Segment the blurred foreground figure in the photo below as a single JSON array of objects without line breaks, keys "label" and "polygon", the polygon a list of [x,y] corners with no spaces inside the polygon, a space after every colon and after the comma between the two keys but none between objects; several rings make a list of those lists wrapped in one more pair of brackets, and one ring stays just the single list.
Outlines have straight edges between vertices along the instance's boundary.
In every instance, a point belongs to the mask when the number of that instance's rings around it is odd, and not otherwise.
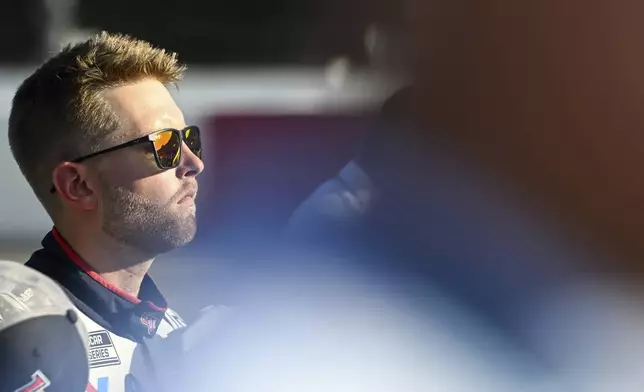
[{"label": "blurred foreground figure", "polygon": [[[227,390],[250,391],[255,389],[313,391],[462,391],[569,390],[566,379],[556,379],[549,354],[544,354],[533,334],[532,313],[553,286],[562,285],[585,254],[559,234],[559,222],[549,209],[524,197],[522,189],[472,151],[471,143],[492,138],[487,144],[496,144],[494,129],[471,122],[473,138],[463,137],[463,111],[473,98],[457,96],[464,89],[478,86],[461,86],[460,62],[469,59],[448,57],[463,41],[462,31],[477,23],[475,12],[468,18],[437,22],[435,34],[421,37],[416,44],[429,44],[447,52],[420,58],[419,69],[432,71],[431,77],[420,75],[405,105],[415,115],[393,125],[392,135],[405,132],[404,142],[394,146],[386,142],[372,160],[382,165],[377,173],[353,161],[377,188],[377,196],[363,204],[353,188],[336,178],[321,187],[294,216],[292,232],[309,230],[329,247],[318,253],[308,252],[276,258],[260,257],[249,281],[238,284],[243,304],[228,325],[224,323],[188,355],[193,385],[213,384]],[[337,257],[334,241],[326,241],[328,233],[343,244],[349,238],[351,252]],[[427,3],[450,16],[460,16],[460,7]],[[434,92],[426,79],[442,83],[443,75],[455,81]],[[325,198],[335,209],[325,216]],[[486,72],[473,66],[470,72]],[[356,236],[347,236],[346,227]],[[456,60],[456,70],[448,67]]]},{"label": "blurred foreground figure", "polygon": [[36,391],[59,392],[85,392],[89,374],[89,366],[87,356],[88,335],[73,305],[65,293],[56,283],[39,272],[15,262],[0,260],[0,392],[27,392]]},{"label": "blurred foreground figure", "polygon": [[586,2],[581,8],[555,1],[513,3],[438,0],[416,4],[410,26],[415,37],[414,88],[411,104],[417,135],[415,146],[396,163],[398,176],[388,176],[388,185],[381,185],[379,199],[369,215],[367,251],[381,254],[383,274],[400,280],[402,289],[409,289],[409,277],[422,278],[498,327],[506,341],[514,341],[562,376],[562,381],[581,390],[634,391],[641,389],[644,359],[639,331],[644,329],[641,286],[644,266],[644,185],[638,169],[644,165],[644,111],[640,109],[644,88],[643,60],[644,30],[638,18],[644,7],[633,2]]}]

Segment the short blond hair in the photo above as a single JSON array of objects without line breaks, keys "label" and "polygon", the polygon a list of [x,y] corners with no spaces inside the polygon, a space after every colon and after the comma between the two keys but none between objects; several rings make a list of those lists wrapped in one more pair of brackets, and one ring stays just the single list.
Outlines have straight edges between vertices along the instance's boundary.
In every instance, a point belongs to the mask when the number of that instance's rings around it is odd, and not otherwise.
[{"label": "short blond hair", "polygon": [[156,47],[147,42],[125,35],[102,32],[81,43],[68,46],[47,61],[22,83],[14,96],[9,121],[9,141],[12,152],[22,172],[37,196],[51,215],[51,199],[50,192],[53,168],[58,164],[102,149],[109,138],[122,124],[102,95],[108,89],[137,82],[144,79],[153,78],[165,84],[176,84],[182,77],[186,67],[177,60],[177,55]]}]

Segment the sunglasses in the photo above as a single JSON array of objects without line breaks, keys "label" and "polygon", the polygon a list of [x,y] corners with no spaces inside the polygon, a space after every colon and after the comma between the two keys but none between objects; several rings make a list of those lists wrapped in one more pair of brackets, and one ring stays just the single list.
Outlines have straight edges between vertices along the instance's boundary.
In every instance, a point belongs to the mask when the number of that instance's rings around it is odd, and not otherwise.
[{"label": "sunglasses", "polygon": [[[188,147],[197,157],[202,158],[202,145],[200,135],[200,129],[196,126],[189,126],[181,130],[171,128],[160,130],[139,138],[93,153],[74,159],[72,163],[79,163],[97,156],[139,144],[150,143],[153,149],[156,164],[159,169],[164,170],[175,168],[181,163],[182,151],[182,143],[184,142]],[[53,185],[50,193],[55,193],[55,188]]]}]

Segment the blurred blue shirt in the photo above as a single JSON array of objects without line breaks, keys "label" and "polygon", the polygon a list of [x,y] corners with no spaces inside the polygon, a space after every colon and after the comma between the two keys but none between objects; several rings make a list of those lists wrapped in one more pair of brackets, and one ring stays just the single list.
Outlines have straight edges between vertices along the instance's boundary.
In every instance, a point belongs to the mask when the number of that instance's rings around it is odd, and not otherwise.
[{"label": "blurred blue shirt", "polygon": [[285,231],[285,237],[291,241],[299,241],[311,243],[324,243],[324,239],[331,236],[335,238],[339,237],[338,233],[358,225],[372,207],[376,191],[373,183],[366,172],[362,169],[356,161],[350,161],[336,175],[317,187],[312,194],[299,205],[290,218]]}]

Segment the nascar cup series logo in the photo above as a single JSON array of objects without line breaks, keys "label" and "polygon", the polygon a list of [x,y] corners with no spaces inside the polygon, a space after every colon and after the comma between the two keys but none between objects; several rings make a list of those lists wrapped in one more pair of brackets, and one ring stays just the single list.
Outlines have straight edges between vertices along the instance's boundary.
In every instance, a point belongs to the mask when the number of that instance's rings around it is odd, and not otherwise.
[{"label": "nascar cup series logo", "polygon": [[141,315],[140,320],[143,325],[147,327],[147,333],[150,337],[151,336],[155,335],[159,322],[158,318],[156,315],[149,313],[146,312]]},{"label": "nascar cup series logo", "polygon": [[89,333],[89,341],[88,360],[91,369],[109,366],[120,365],[121,363],[120,358],[116,350],[114,343],[111,338],[109,332],[105,330],[100,330]]}]

